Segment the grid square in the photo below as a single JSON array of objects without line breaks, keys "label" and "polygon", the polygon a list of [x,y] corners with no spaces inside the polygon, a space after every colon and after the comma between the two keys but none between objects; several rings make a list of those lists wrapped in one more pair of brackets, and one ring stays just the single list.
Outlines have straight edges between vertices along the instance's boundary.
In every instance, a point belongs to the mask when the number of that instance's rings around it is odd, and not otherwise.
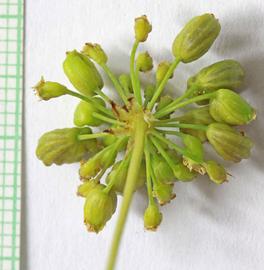
[{"label": "grid square", "polygon": [[5,5],[0,5],[0,14],[6,14],[7,12],[7,6]]},{"label": "grid square", "polygon": [[3,241],[3,245],[6,246],[11,246],[12,244],[12,237],[10,236],[4,236]]},{"label": "grid square", "polygon": [[4,224],[3,228],[3,232],[5,235],[10,234],[12,234],[12,224]]},{"label": "grid square", "polygon": [[[8,64],[16,64],[17,60],[17,56],[14,54],[8,54],[7,59]],[[10,85],[9,85],[11,87],[15,87]]]},{"label": "grid square", "polygon": [[16,87],[16,78],[10,78],[10,76],[7,80],[8,87],[11,88],[9,87],[14,88]]},{"label": "grid square", "polygon": [[6,161],[14,161],[14,152],[9,150],[7,150],[6,153]]},{"label": "grid square", "polygon": [[9,27],[17,27],[17,19],[9,19],[8,22]]},{"label": "grid square", "polygon": [[9,185],[13,185],[14,181],[13,177],[14,179],[13,175],[5,175],[5,183]]},{"label": "grid square", "polygon": [[15,130],[15,126],[7,126],[6,129],[6,135],[9,136],[15,136],[16,131]]},{"label": "grid square", "polygon": [[8,270],[12,269],[12,262],[9,260],[4,260],[3,263],[3,270]]},{"label": "grid square", "polygon": [[[6,148],[10,149],[14,149],[15,143],[15,141],[13,140],[7,140],[5,144],[6,146]],[[8,120],[10,117],[14,117],[14,115],[8,115]]]},{"label": "grid square", "polygon": [[14,113],[16,109],[16,103],[11,101],[7,101],[6,105],[7,103],[7,112],[10,113]]},{"label": "grid square", "polygon": [[11,51],[16,51],[17,47],[17,43],[13,41],[9,41],[8,44],[8,50]]},{"label": "grid square", "polygon": [[16,39],[17,37],[17,29],[9,29],[9,39]]},{"label": "grid square", "polygon": [[16,5],[13,5],[9,6],[9,14],[13,15],[17,15],[18,11],[18,7]]},{"label": "grid square", "polygon": [[[7,25],[7,20],[5,19],[0,19],[0,27],[6,27]],[[1,11],[0,13],[1,15]]]},{"label": "grid square", "polygon": [[[14,192],[13,189],[13,187],[5,187],[5,196],[8,197],[12,197]],[[5,165],[9,165],[11,164],[7,164]]]},{"label": "grid square", "polygon": [[7,163],[6,166],[6,173],[13,173],[14,171],[14,164],[12,163]]},{"label": "grid square", "polygon": [[8,75],[14,75],[12,76],[16,75],[16,66],[8,66],[7,69]]},{"label": "grid square", "polygon": [[3,250],[3,256],[6,257],[11,257],[12,255],[12,249],[10,248],[5,247]]},{"label": "grid square", "polygon": [[4,220],[6,222],[12,222],[13,220],[13,216],[11,211],[5,211]]},{"label": "grid square", "polygon": [[13,201],[11,200],[6,200],[5,203],[5,209],[8,210],[12,210],[13,208]]},{"label": "grid square", "polygon": [[7,93],[7,100],[11,100],[12,101],[16,99],[16,91],[12,89],[9,89]]}]

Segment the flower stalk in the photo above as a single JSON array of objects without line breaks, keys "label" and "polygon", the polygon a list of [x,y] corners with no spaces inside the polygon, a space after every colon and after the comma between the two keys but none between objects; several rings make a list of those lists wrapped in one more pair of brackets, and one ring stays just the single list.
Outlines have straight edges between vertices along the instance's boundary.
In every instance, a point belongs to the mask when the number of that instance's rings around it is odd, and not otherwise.
[{"label": "flower stalk", "polygon": [[134,143],[131,159],[129,167],[124,193],[124,195],[116,226],[114,233],[107,265],[106,270],[113,270],[115,265],[119,246],[123,231],[128,212],[130,206],[135,185],[143,156],[145,135],[147,126],[141,114],[139,114],[135,122],[134,135],[133,133]]}]

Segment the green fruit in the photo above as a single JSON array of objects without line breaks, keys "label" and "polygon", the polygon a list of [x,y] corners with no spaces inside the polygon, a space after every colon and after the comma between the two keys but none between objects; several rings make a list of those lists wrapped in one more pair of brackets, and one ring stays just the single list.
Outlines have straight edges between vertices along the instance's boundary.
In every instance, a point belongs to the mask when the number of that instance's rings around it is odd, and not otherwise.
[{"label": "green fruit", "polygon": [[136,61],[136,66],[139,71],[144,72],[150,71],[153,67],[153,61],[151,57],[148,52],[142,52],[144,53],[139,53],[137,58]]},{"label": "green fruit", "polygon": [[162,214],[159,210],[158,206],[155,204],[151,205],[149,205],[145,211],[144,216],[144,227],[148,230],[150,230],[155,231],[160,224],[162,220]]},{"label": "green fruit", "polygon": [[86,181],[78,187],[77,194],[79,196],[85,197],[86,198],[92,189],[93,189],[99,185],[97,181],[93,180],[88,180],[90,181]]},{"label": "green fruit", "polygon": [[207,52],[217,37],[219,33],[221,28],[219,23],[217,19],[215,18],[213,14],[203,14],[203,15],[195,17],[188,22],[174,40],[172,48],[173,55],[178,59],[184,63],[188,63],[193,61],[199,58]]},{"label": "green fruit", "polygon": [[227,89],[221,89],[216,92],[216,96],[210,100],[210,113],[215,120],[219,122],[223,122],[232,125],[243,125],[248,123],[256,118],[256,114],[254,109],[239,95],[232,91]]},{"label": "green fruit", "polygon": [[[163,79],[168,71],[170,67],[171,63],[166,61],[164,61],[160,63],[157,68],[156,73],[156,80],[157,84],[161,84],[160,83]],[[172,75],[171,75],[170,79],[174,76]]]},{"label": "green fruit", "polygon": [[224,167],[219,164],[213,160],[209,160],[203,164],[210,179],[212,181],[217,184],[221,184],[227,181],[227,174]]},{"label": "green fruit", "polygon": [[103,64],[107,63],[108,58],[104,51],[99,44],[86,43],[83,49],[82,53],[90,58],[100,65]]},{"label": "green fruit", "polygon": [[41,77],[41,80],[33,87],[36,92],[37,95],[43,100],[48,100],[54,98],[59,97],[66,94],[68,89],[63,85],[59,83],[50,81],[45,81],[43,77]]},{"label": "green fruit", "polygon": [[146,40],[147,38],[149,33],[151,32],[152,28],[152,27],[148,20],[146,14],[135,19],[134,32],[135,30],[135,37],[136,41],[141,42],[147,41]]},{"label": "green fruit", "polygon": [[160,205],[164,205],[168,203],[177,196],[173,192],[173,184],[167,184],[160,182],[157,183],[154,183],[153,190],[153,195],[158,201]]},{"label": "green fruit", "polygon": [[158,157],[154,157],[152,161],[153,168],[155,168],[154,172],[155,174],[156,179],[164,183],[169,183],[174,181],[174,177],[175,178],[172,170],[166,161],[162,158],[160,158],[157,156]]},{"label": "green fruit", "polygon": [[92,97],[93,102],[91,102],[81,101],[77,106],[74,113],[74,124],[77,126],[81,127],[87,125],[94,126],[98,126],[102,124],[103,123],[102,120],[96,118],[91,115],[95,112],[99,112],[96,105],[99,104],[103,106],[105,106],[105,104],[103,100],[101,98],[97,97]]},{"label": "green fruit", "polygon": [[202,162],[203,160],[204,155],[203,146],[200,140],[197,138],[193,136],[188,134],[184,134],[182,140],[183,138],[183,142],[186,147],[186,150],[188,154],[192,157],[193,157],[193,160],[197,162]]},{"label": "green fruit", "polygon": [[91,129],[87,127],[88,128],[72,128],[58,129],[48,132],[44,134],[40,137],[36,151],[37,157],[47,166],[54,164],[60,165],[66,163],[71,163],[79,161],[84,157],[85,153],[89,152],[94,153],[97,149],[97,143],[95,139],[84,141],[78,140],[78,135],[86,134],[90,134],[92,133]]},{"label": "green fruit", "polygon": [[200,94],[208,93],[222,88],[232,89],[233,90],[238,88],[242,84],[244,77],[244,71],[242,67],[238,62],[234,60],[229,59],[217,62],[200,70],[197,74],[189,78],[187,84],[188,88],[194,87],[197,89],[194,93],[194,97]]},{"label": "green fruit", "polygon": [[[112,181],[114,181],[113,190],[121,194],[123,194],[126,182],[130,159],[127,157],[123,160],[116,163],[113,167],[111,171],[108,175],[106,179],[106,183],[108,184]],[[142,163],[134,190],[135,191],[143,186],[146,180],[145,165],[145,163]]]},{"label": "green fruit", "polygon": [[90,96],[95,95],[94,90],[102,89],[103,83],[101,76],[97,70],[95,66],[89,59],[89,58],[81,54],[75,50],[67,53],[66,58],[63,63],[63,68],[66,75],[74,87],[80,92],[85,95]]},{"label": "green fruit", "polygon": [[195,171],[192,171],[190,170],[180,162],[181,163],[176,164],[174,167],[173,173],[177,180],[184,182],[192,181],[193,179],[197,174]]},{"label": "green fruit", "polygon": [[91,190],[88,195],[85,202],[84,209],[84,222],[86,225],[88,230],[97,233],[103,229],[106,223],[111,217],[114,213],[116,209],[117,201],[117,197],[115,193],[111,191],[108,193],[102,190],[106,187],[103,185],[98,185],[98,187]]},{"label": "green fruit", "polygon": [[239,162],[243,159],[247,159],[250,155],[250,151],[253,145],[252,141],[247,137],[243,135],[239,132],[226,124],[220,123],[211,123],[208,127],[206,134],[208,139],[210,143],[216,151],[222,158],[226,160],[235,162]]}]

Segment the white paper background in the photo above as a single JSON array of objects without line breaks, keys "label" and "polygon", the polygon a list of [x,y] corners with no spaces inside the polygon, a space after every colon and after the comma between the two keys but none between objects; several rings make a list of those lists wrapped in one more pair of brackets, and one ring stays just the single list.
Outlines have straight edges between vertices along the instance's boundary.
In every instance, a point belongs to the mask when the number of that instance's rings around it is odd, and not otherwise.
[{"label": "white paper background", "polygon": [[97,235],[87,233],[84,227],[82,214],[83,200],[75,196],[76,188],[79,183],[77,173],[78,165],[45,168],[36,158],[34,153],[38,138],[43,132],[59,127],[71,126],[73,112],[77,100],[66,97],[48,102],[38,102],[30,87],[36,83],[42,74],[47,79],[61,82],[70,86],[62,71],[61,64],[65,56],[65,51],[81,48],[84,42],[90,41],[102,44],[109,56],[109,63],[115,71],[128,70],[128,56],[133,38],[133,18],[146,13],[153,24],[153,30],[147,43],[142,45],[139,49],[148,49],[152,56],[158,61],[171,59],[170,48],[175,35],[191,17],[206,12],[213,12],[219,19],[222,26],[221,34],[210,51],[197,62],[186,65],[180,65],[171,84],[183,90],[187,78],[201,68],[215,61],[227,58],[235,58],[243,64],[247,75],[242,94],[258,109],[258,119],[246,129],[255,142],[252,158],[237,165],[227,167],[234,177],[221,187],[211,184],[205,177],[188,184],[177,183],[175,189],[178,197],[170,204],[162,208],[164,219],[157,233],[148,233],[143,230],[142,217],[146,202],[142,194],[137,194],[131,209],[122,243],[117,269],[121,270],[144,269],[161,270],[188,269],[243,270],[264,270],[264,183],[263,164],[264,144],[263,140],[264,64],[264,38],[263,25],[264,5],[261,0],[247,1],[201,1],[197,0],[173,1],[169,0],[157,1],[150,0],[124,1],[80,0],[76,1],[58,0],[28,0],[26,4],[25,137],[24,207],[22,235],[22,270],[72,270],[103,269],[117,215],[109,222],[103,232]]}]

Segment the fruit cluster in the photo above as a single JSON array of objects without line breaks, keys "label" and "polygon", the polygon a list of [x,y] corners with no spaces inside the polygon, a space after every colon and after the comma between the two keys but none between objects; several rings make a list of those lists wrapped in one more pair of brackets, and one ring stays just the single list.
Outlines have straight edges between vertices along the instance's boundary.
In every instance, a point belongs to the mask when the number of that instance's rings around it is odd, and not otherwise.
[{"label": "fruit cluster", "polygon": [[[37,156],[46,165],[80,162],[79,176],[83,182],[78,188],[78,195],[85,197],[84,212],[84,221],[89,231],[99,232],[115,212],[117,203],[117,193],[122,194],[123,198],[107,269],[113,269],[121,235],[133,193],[142,186],[146,185],[149,202],[144,214],[144,225],[146,229],[154,230],[160,225],[162,218],[159,206],[170,202],[175,197],[173,186],[176,181],[192,181],[199,174],[207,174],[210,180],[217,184],[226,183],[228,174],[223,166],[214,160],[207,160],[203,145],[209,143],[224,160],[238,162],[249,157],[253,142],[235,127],[250,123],[256,116],[254,109],[238,94],[234,90],[240,86],[244,77],[244,72],[240,64],[234,60],[224,60],[205,67],[189,79],[184,93],[175,98],[164,93],[166,83],[172,78],[175,70],[179,63],[189,63],[201,57],[208,51],[220,32],[220,24],[213,14],[204,14],[191,19],[176,37],[172,46],[173,61],[160,63],[155,70],[155,82],[144,86],[140,80],[140,73],[150,72],[153,68],[153,59],[147,51],[136,54],[139,44],[146,41],[152,27],[145,15],[135,19],[135,38],[130,57],[130,74],[121,74],[118,78],[107,65],[107,55],[99,44],[86,43],[81,52],[75,51],[67,52],[63,67],[66,76],[77,91],[73,91],[56,82],[42,80],[34,87],[40,99],[47,100],[64,95],[70,95],[80,99],[74,114],[74,123],[76,127],[55,130],[45,133],[39,140],[36,152]],[[110,78],[122,102],[114,101],[102,91],[104,84],[96,65],[100,67]],[[94,133],[91,127],[100,127],[102,131]],[[105,184],[100,181],[106,173]],[[184,113],[174,114],[179,112],[186,106]],[[122,153],[122,159],[118,160],[118,153]],[[176,143],[173,136],[178,138]]]}]

